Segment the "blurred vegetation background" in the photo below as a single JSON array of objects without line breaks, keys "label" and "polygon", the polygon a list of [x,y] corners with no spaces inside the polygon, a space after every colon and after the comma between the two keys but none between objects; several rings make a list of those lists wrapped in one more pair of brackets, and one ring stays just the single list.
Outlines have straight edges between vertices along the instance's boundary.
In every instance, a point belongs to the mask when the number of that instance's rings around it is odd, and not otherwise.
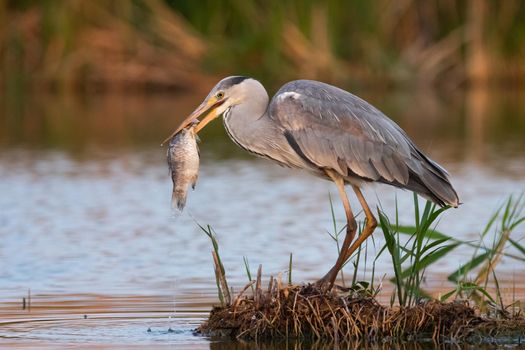
[{"label": "blurred vegetation background", "polygon": [[236,74],[253,75],[268,84],[277,84],[290,79],[303,78],[318,79],[350,87],[354,85],[384,88],[403,86],[436,86],[452,89],[465,86],[521,86],[525,81],[525,0],[492,1],[486,0],[354,0],[302,1],[276,0],[256,1],[234,0],[0,0],[1,90],[32,89],[89,91],[108,90],[162,90],[166,89],[205,90],[221,76]]}]

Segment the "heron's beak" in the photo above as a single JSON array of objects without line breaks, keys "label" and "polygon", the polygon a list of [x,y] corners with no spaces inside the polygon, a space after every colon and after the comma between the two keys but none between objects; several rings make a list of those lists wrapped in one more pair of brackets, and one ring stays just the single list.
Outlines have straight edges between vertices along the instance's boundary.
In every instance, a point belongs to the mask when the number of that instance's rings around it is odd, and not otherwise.
[{"label": "heron's beak", "polygon": [[[161,146],[168,141],[183,129],[192,123],[198,122],[194,129],[195,135],[211,121],[219,116],[216,108],[224,103],[225,99],[219,100],[214,96],[208,99],[207,99],[193,112],[192,112],[170,136],[162,142]],[[200,117],[204,115],[206,116],[200,121],[197,119]]]}]

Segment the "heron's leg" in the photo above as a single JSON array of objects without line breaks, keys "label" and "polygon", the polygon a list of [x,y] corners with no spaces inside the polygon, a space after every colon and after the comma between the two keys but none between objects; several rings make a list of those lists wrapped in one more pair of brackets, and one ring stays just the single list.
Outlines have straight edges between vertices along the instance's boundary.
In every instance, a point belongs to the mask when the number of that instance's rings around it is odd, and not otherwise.
[{"label": "heron's leg", "polygon": [[359,187],[353,185],[352,187],[363,209],[366,216],[366,223],[364,228],[360,235],[350,247],[346,253],[345,258],[345,263],[347,259],[348,260],[356,249],[372,234],[377,226],[377,221],[370,209]]},{"label": "heron's leg", "polygon": [[331,289],[339,272],[343,266],[347,259],[346,256],[351,244],[354,239],[357,228],[357,224],[350,206],[349,200],[345,190],[343,177],[330,170],[326,170],[327,175],[333,180],[337,187],[344,207],[347,220],[346,233],[338,258],[335,264],[324,277],[316,283],[324,288]]}]

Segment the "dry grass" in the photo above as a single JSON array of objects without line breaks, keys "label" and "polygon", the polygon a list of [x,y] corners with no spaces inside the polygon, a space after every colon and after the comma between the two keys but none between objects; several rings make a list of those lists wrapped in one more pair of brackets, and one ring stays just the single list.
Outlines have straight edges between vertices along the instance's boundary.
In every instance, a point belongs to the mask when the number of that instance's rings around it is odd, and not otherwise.
[{"label": "dry grass", "polygon": [[457,302],[444,303],[434,300],[425,302],[409,307],[387,307],[380,304],[374,299],[356,295],[340,289],[332,292],[324,292],[314,285],[296,286],[284,285],[280,279],[271,278],[268,287],[263,290],[260,282],[261,278],[259,273],[256,283],[257,287],[253,295],[245,295],[252,284],[248,284],[228,306],[215,307],[210,314],[209,320],[197,328],[199,333],[210,335],[226,335],[240,339],[291,338],[320,339],[338,342],[343,340],[354,339],[373,341],[389,339],[431,339],[435,341],[449,340],[475,342],[489,342],[502,338],[514,340],[525,336],[525,319],[519,316],[504,318],[489,318],[482,316],[466,302]]},{"label": "dry grass", "polygon": [[[446,300],[456,294],[456,300],[448,302],[429,299],[419,286],[424,280],[424,270],[428,265],[437,261],[447,253],[442,244],[452,238],[429,228],[445,209],[436,210],[429,201],[421,212],[415,196],[415,228],[394,226],[390,224],[383,212],[379,212],[380,223],[387,242],[388,250],[393,258],[393,269],[397,272],[395,281],[399,296],[397,306],[391,303],[390,307],[380,304],[373,297],[378,291],[373,287],[354,284],[353,288],[338,287],[329,292],[314,284],[299,286],[291,284],[291,273],[292,265],[290,260],[288,283],[283,283],[281,274],[275,279],[271,276],[267,288],[262,286],[262,267],[259,266],[256,279],[252,280],[248,264],[244,261],[250,283],[234,298],[230,296],[224,268],[218,258],[218,242],[211,227],[201,227],[212,240],[215,269],[221,306],[212,310],[208,321],[201,325],[197,331],[207,335],[226,335],[239,339],[294,339],[320,340],[338,343],[350,340],[370,341],[427,340],[436,342],[447,341],[474,343],[520,343],[525,337],[525,318],[519,304],[515,302],[508,306],[504,305],[494,269],[504,252],[505,242],[511,242],[521,252],[525,252],[525,247],[510,239],[510,233],[525,219],[522,215],[524,197],[520,196],[516,201],[511,197],[491,218],[484,231],[482,238],[501,215],[501,226],[494,237],[494,246],[480,258],[488,264],[484,286],[455,277],[458,286],[441,300]],[[414,246],[402,245],[397,237],[397,230],[410,232]],[[492,298],[486,290],[486,282],[490,273],[494,276],[497,298]],[[411,253],[416,259],[402,255],[399,250]],[[412,267],[403,269],[403,261],[408,261]],[[448,248],[458,246],[458,242],[448,245]],[[479,260],[476,252],[474,260]],[[450,276],[459,275],[457,271]]]},{"label": "dry grass", "polygon": [[157,0],[145,2],[142,7],[123,0],[117,5],[105,1],[95,0],[91,1],[64,1],[36,4],[24,10],[11,10],[4,35],[0,35],[0,50],[6,53],[1,59],[0,75],[13,78],[24,77],[39,89],[46,88],[68,90],[114,90],[118,91],[168,89],[190,89],[197,90],[214,82],[201,69],[202,59],[207,49],[206,43],[179,14],[171,10],[163,1]]},{"label": "dry grass", "polygon": [[455,0],[422,2],[410,0],[400,2],[388,0],[368,1],[364,0],[320,2],[308,1],[263,1],[255,2],[232,0],[179,1],[171,0],[123,0],[115,1],[93,0],[64,0],[46,1],[27,0],[23,1],[0,1],[0,23],[5,23],[0,34],[0,81],[11,87],[26,84],[37,88],[126,90],[133,89],[196,89],[216,82],[209,75],[243,74],[254,75],[273,85],[299,77],[322,80],[340,85],[356,84],[375,88],[397,86],[439,86],[451,89],[466,85],[484,85],[522,86],[525,80],[525,52],[522,45],[525,35],[525,7],[522,1]]}]

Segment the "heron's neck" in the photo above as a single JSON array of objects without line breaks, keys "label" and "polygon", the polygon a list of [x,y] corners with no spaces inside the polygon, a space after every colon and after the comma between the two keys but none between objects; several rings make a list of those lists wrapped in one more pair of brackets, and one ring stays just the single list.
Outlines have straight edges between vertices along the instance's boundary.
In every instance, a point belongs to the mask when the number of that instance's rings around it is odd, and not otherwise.
[{"label": "heron's neck", "polygon": [[249,99],[238,105],[232,107],[230,111],[226,113],[223,120],[226,130],[231,138],[240,146],[251,152],[260,153],[261,140],[262,135],[267,135],[272,131],[273,125],[268,122],[267,113],[268,102],[269,100],[267,94],[263,96]]}]

